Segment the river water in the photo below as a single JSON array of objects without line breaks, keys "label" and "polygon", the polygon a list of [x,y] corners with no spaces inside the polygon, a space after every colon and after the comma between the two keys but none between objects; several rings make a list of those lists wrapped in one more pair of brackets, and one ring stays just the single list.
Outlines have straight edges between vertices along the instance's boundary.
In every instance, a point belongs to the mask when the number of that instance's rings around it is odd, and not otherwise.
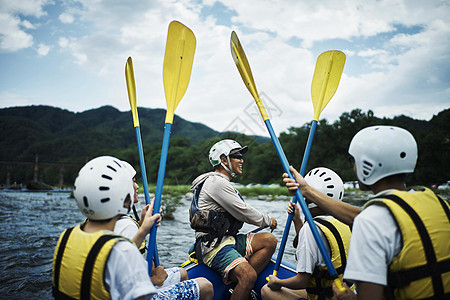
[{"label": "river water", "polygon": [[[22,192],[1,190],[0,195],[0,203],[2,207],[0,211],[0,299],[52,299],[51,290],[51,275],[53,252],[59,236],[63,230],[84,220],[84,217],[78,209],[75,200],[70,197],[70,192]],[[188,212],[190,201],[187,197],[174,214],[175,220],[164,220],[158,230],[157,241],[160,263],[165,267],[171,267],[178,266],[187,259],[187,251],[194,240],[194,233],[188,223]],[[273,232],[279,241],[281,241],[287,216],[286,209],[289,198],[283,196],[283,199],[274,201],[266,201],[255,199],[246,199],[246,202],[263,212],[268,213],[277,219],[279,227]],[[294,256],[295,250],[292,246],[293,235],[293,225],[283,258],[287,261],[294,262]],[[247,232],[256,228],[254,226],[246,224],[240,232]],[[138,205],[142,205],[146,202],[141,197]]]}]

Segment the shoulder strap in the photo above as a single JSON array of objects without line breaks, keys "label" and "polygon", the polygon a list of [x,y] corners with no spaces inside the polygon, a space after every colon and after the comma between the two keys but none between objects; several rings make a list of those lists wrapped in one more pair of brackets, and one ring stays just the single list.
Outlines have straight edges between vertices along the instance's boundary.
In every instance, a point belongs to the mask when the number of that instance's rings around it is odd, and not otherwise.
[{"label": "shoulder strap", "polygon": [[421,278],[431,277],[434,293],[434,295],[444,295],[444,289],[441,275],[446,272],[450,271],[450,260],[438,262],[436,256],[431,239],[425,226],[421,219],[414,209],[405,201],[396,195],[388,195],[382,197],[391,200],[400,206],[409,216],[412,220],[421,239],[423,250],[424,250],[427,263],[424,265],[409,269],[395,272],[389,272],[388,277],[389,285],[396,287],[401,287],[406,285]]},{"label": "shoulder strap", "polygon": [[120,236],[116,235],[103,235],[96,241],[94,245],[91,249],[86,259],[83,271],[81,285],[80,295],[81,299],[90,299],[90,293],[93,270],[96,259],[102,248],[106,243],[112,239],[121,238]]},{"label": "shoulder strap", "polygon": [[336,271],[338,275],[343,274],[344,270],[346,266],[346,261],[347,261],[345,249],[344,244],[342,238],[337,229],[331,222],[319,218],[315,218],[314,221],[326,227],[333,235],[337,242],[340,254],[341,260],[341,265],[340,267],[336,269]]},{"label": "shoulder strap", "polygon": [[58,292],[59,294],[59,283],[60,271],[62,259],[64,252],[68,239],[74,228],[75,227],[70,227],[72,228],[67,229],[64,234],[59,245],[54,268],[54,274],[53,283],[54,281],[53,290],[53,295],[56,299]]},{"label": "shoulder strap", "polygon": [[196,212],[199,211],[198,202],[199,195],[201,191],[203,185],[205,181],[203,181],[195,187],[191,204],[189,211],[189,221],[191,221]]}]

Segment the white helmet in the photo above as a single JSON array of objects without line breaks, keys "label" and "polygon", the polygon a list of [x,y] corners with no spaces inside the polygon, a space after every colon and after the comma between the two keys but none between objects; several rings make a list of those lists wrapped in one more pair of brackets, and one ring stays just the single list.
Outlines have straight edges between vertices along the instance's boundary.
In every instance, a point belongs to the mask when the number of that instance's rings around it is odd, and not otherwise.
[{"label": "white helmet", "polygon": [[108,156],[102,156],[93,159],[87,163],[81,169],[75,181],[74,188],[74,196],[77,202],[78,207],[87,218],[94,220],[106,220],[121,214],[128,214],[129,208],[124,208],[124,203],[127,197],[133,197],[134,191],[132,177],[130,177],[130,172],[122,161],[114,157]]},{"label": "white helmet", "polygon": [[350,143],[348,153],[354,158],[356,167],[356,173],[359,180],[366,185],[372,185],[381,179],[396,174],[413,173],[417,160],[417,145],[415,140],[411,133],[404,129],[399,127],[378,125],[365,128],[361,130],[355,135]]},{"label": "white helmet", "polygon": [[[313,169],[304,176],[304,178],[308,184],[320,192],[338,201],[342,201],[344,193],[344,185],[342,180],[333,170],[323,167],[318,167]],[[318,205],[311,203],[307,206],[310,208],[316,207]]]},{"label": "white helmet", "polygon": [[125,167],[129,172],[131,176],[131,178],[134,178],[135,177],[137,173],[133,166],[129,163],[126,161],[123,160],[121,161]]},{"label": "white helmet", "polygon": [[218,142],[214,144],[211,148],[209,152],[209,160],[213,167],[217,166],[217,165],[221,164],[230,175],[234,177],[234,172],[221,163],[221,156],[223,155],[227,157],[228,163],[231,166],[229,155],[233,154],[238,152],[242,154],[246,153],[248,150],[247,146],[242,147],[239,143],[233,140],[229,139],[225,139]]}]

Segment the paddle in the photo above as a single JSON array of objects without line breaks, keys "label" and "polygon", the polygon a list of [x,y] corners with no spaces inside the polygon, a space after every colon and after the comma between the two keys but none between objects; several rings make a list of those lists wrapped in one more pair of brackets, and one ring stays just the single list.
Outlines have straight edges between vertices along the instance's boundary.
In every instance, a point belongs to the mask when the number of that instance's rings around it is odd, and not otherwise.
[{"label": "paddle", "polygon": [[[162,194],[171,130],[175,110],[182,98],[188,86],[193,62],[196,43],[195,37],[192,31],[182,24],[176,21],[172,21],[169,26],[163,68],[163,78],[165,94],[167,105],[166,115],[161,154],[155,194],[154,213],[158,213],[160,210]],[[150,263],[153,257],[156,253],[156,237],[157,227],[153,226],[151,230],[147,258]],[[159,266],[159,260],[155,260],[155,265]],[[151,270],[151,265],[149,262],[149,274]]]},{"label": "paddle", "polygon": [[133,65],[131,56],[129,57],[126,63],[125,72],[128,94],[131,110],[133,118],[133,123],[135,130],[139,157],[141,173],[143,184],[146,204],[150,204],[150,201],[146,170],[142,142],[139,124],[139,120],[138,113],[137,109],[136,90]]},{"label": "paddle", "polygon": [[[300,174],[304,176],[305,171],[311,148],[313,139],[320,114],[331,99],[337,89],[345,62],[345,54],[339,51],[334,50],[325,52],[318,56],[311,86],[311,94],[314,110],[314,116],[301,165]],[[284,252],[293,216],[291,212],[288,216],[274,269],[274,275],[277,274]],[[297,203],[297,198],[293,197],[292,202]]]},{"label": "paddle", "polygon": [[[139,124],[139,120],[137,108],[137,103],[136,90],[133,65],[131,56],[127,60],[125,68],[125,74],[127,86],[128,95],[132,114],[133,118],[133,123],[135,130],[136,137],[140,164],[141,174],[144,190],[145,200],[146,204],[150,204],[150,200],[148,184],[145,163],[141,136]],[[137,217],[137,214],[133,205],[133,211]],[[157,257],[154,259],[159,261]]]},{"label": "paddle", "polygon": [[[269,118],[257,91],[248,61],[236,33],[232,31],[230,43],[232,56],[245,85],[253,97],[260,111],[261,115],[268,130],[284,170],[292,180],[294,178],[289,168],[289,164],[279,141],[274,131]],[[306,218],[310,225],[314,238],[325,261],[329,272],[334,281],[339,288],[344,291],[345,290],[342,286],[335,269],[332,263],[324,244],[314,223],[311,214],[308,209],[304,199],[299,189],[296,189],[295,196],[299,201]],[[274,272],[275,277],[278,272]]]}]

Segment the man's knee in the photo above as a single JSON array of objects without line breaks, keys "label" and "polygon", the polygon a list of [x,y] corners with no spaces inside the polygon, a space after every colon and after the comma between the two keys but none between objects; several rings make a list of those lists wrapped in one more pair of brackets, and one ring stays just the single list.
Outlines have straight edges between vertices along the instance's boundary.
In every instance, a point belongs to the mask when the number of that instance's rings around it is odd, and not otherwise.
[{"label": "man's knee", "polygon": [[197,282],[199,286],[200,290],[200,298],[203,299],[212,299],[214,294],[214,291],[212,283],[210,281],[203,277],[200,277],[195,279]]},{"label": "man's knee", "polygon": [[268,294],[270,293],[270,289],[266,283],[261,289],[261,295],[262,299],[268,299]]},{"label": "man's knee", "polygon": [[240,284],[247,286],[253,286],[256,281],[257,277],[257,274],[255,270],[250,264],[246,263],[241,263],[235,268],[231,271],[235,274],[234,275],[239,283]]},{"label": "man's knee", "polygon": [[186,270],[187,269],[181,268],[179,268],[180,274],[180,282],[183,281],[188,280],[189,278],[188,274]]},{"label": "man's knee", "polygon": [[276,248],[277,244],[277,240],[275,236],[271,233],[265,232],[266,233],[261,233],[261,239],[263,246],[263,248],[265,248],[269,250],[274,250],[271,252],[274,252]]}]

